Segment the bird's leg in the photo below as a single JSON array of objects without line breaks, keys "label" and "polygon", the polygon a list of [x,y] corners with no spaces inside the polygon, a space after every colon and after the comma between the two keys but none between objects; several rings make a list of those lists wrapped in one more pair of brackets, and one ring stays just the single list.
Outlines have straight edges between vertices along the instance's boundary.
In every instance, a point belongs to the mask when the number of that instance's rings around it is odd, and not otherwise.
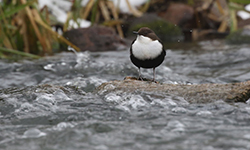
[{"label": "bird's leg", "polygon": [[157,82],[155,80],[155,68],[153,68],[153,82]]},{"label": "bird's leg", "polygon": [[141,76],[140,67],[138,67],[139,73],[138,80],[142,80],[143,82],[143,78]]}]

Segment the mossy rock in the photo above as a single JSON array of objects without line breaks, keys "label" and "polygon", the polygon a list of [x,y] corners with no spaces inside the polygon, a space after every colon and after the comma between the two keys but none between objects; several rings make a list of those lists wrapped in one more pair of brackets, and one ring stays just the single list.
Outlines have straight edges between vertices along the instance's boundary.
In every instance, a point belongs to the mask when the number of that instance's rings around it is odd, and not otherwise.
[{"label": "mossy rock", "polygon": [[148,27],[153,30],[164,43],[177,42],[183,41],[184,37],[182,32],[180,28],[177,26],[173,24],[163,20],[158,20],[154,21],[141,23],[136,24],[131,26],[128,32],[132,33],[133,31],[137,31],[142,27]]},{"label": "mossy rock", "polygon": [[229,34],[226,38],[226,43],[231,44],[250,44],[250,30],[248,29],[240,29],[242,30],[238,30]]}]

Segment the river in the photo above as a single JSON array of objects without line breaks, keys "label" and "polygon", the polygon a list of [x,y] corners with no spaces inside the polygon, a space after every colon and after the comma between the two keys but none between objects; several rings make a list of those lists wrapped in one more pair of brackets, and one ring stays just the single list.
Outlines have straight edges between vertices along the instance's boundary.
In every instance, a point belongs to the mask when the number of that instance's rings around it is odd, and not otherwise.
[{"label": "river", "polygon": [[[10,62],[6,60],[0,60],[0,149],[17,150],[29,149],[36,150],[60,150],[64,149],[73,150],[83,149],[94,150],[164,150],[168,149],[175,150],[250,150],[250,102],[230,104],[220,100],[213,103],[203,104],[190,104],[182,97],[171,96],[158,98],[147,93],[137,94],[124,93],[121,97],[113,93],[102,95],[96,92],[96,88],[103,83],[112,80],[122,80],[127,76],[138,76],[138,69],[130,61],[128,48],[127,50],[104,52],[83,52],[75,54],[71,52],[65,52],[36,60],[22,60],[15,62]],[[185,84],[218,83],[230,83],[246,81],[250,79],[250,45],[240,45],[236,46],[224,44],[224,41],[213,40],[200,42],[194,46],[186,46],[176,49],[167,49],[164,63],[156,69],[156,80],[162,83]],[[152,78],[152,69],[142,69],[142,75],[147,78]],[[53,91],[37,86],[53,85]]]}]

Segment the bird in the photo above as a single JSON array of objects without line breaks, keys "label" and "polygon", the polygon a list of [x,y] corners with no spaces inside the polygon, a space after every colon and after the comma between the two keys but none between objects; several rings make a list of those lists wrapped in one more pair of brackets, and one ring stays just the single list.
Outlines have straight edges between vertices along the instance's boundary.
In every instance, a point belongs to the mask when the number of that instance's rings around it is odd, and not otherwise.
[{"label": "bird", "polygon": [[147,27],[142,27],[137,31],[133,31],[133,33],[137,35],[136,37],[131,44],[130,49],[130,59],[133,64],[139,69],[139,73],[138,80],[142,80],[143,82],[143,78],[141,76],[140,68],[144,68],[148,69],[153,68],[153,82],[157,82],[155,80],[155,68],[162,64],[165,58],[166,52],[163,45],[162,41],[159,38],[155,33],[154,31]]}]

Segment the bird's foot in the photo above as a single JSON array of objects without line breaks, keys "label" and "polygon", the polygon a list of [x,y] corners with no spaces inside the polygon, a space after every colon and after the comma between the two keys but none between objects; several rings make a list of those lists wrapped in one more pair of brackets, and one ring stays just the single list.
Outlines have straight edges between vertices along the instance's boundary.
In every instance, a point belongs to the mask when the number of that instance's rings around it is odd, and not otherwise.
[{"label": "bird's foot", "polygon": [[136,79],[139,80],[144,81],[144,79],[140,76]]},{"label": "bird's foot", "polygon": [[151,81],[158,84],[159,82],[154,79],[151,80]]}]

